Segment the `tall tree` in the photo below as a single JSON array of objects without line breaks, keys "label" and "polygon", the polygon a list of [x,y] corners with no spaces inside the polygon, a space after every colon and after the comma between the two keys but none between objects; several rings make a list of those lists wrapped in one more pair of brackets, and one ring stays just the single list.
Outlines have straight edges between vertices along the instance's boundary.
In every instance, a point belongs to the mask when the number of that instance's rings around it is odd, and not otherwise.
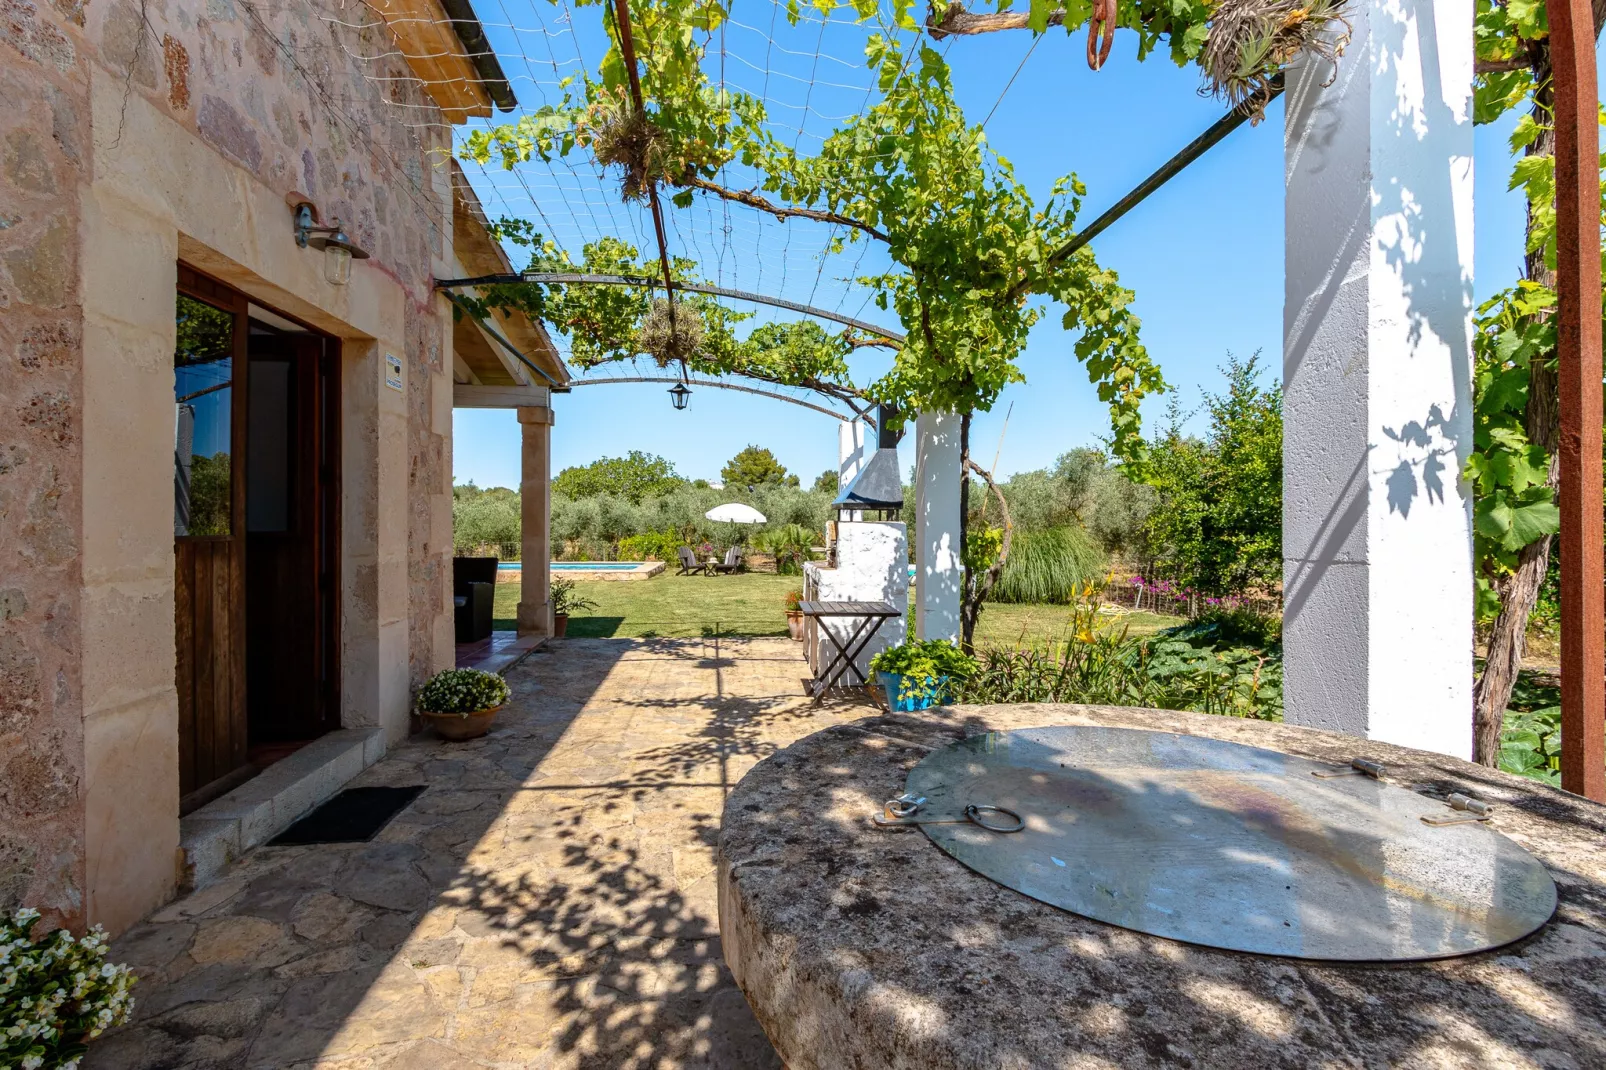
[{"label": "tall tree", "polygon": [[1148,481],[1159,493],[1159,504],[1148,517],[1149,536],[1175,570],[1174,580],[1210,595],[1238,593],[1253,585],[1274,583],[1281,576],[1282,466],[1282,399],[1280,387],[1259,385],[1259,353],[1245,361],[1230,356],[1222,371],[1228,383],[1223,393],[1204,396],[1211,427],[1202,441],[1181,432],[1181,413],[1173,401],[1169,423],[1151,445]]},{"label": "tall tree", "polygon": [[737,454],[722,467],[721,478],[728,488],[754,488],[762,486],[799,486],[799,477],[790,474],[769,449],[750,445]]},{"label": "tall tree", "polygon": [[631,451],[625,458],[604,457],[587,465],[564,468],[552,482],[552,492],[576,499],[606,495],[621,497],[638,504],[643,498],[664,495],[685,484],[685,480],[676,474],[672,463],[662,457],[640,451]]}]

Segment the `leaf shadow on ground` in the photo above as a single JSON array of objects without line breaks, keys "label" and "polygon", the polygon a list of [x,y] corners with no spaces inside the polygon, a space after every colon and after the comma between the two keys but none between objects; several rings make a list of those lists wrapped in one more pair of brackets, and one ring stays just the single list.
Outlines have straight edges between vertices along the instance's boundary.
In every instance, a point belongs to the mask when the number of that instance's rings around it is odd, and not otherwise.
[{"label": "leaf shadow on ground", "polygon": [[426,784],[429,788],[369,843],[257,849],[239,860],[221,883],[173,904],[117,941],[112,954],[141,973],[135,1022],[97,1041],[85,1070],[318,1067],[381,1070],[538,1064],[590,1068],[704,1067],[749,1070],[780,1065],[724,965],[718,930],[713,851],[725,795],[753,762],[823,722],[861,716],[863,708],[810,708],[788,682],[798,655],[791,643],[688,640],[560,640],[509,674],[515,694],[492,735],[464,745],[419,738],[400,745],[353,784]]}]

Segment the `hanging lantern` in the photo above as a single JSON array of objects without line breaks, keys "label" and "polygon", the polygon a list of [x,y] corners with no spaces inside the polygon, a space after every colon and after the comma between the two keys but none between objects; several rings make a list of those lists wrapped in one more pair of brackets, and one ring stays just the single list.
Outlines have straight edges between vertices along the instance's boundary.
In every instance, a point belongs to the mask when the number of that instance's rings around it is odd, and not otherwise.
[{"label": "hanging lantern", "polygon": [[667,392],[671,395],[673,407],[677,410],[684,410],[687,406],[691,392],[684,383],[678,383]]}]

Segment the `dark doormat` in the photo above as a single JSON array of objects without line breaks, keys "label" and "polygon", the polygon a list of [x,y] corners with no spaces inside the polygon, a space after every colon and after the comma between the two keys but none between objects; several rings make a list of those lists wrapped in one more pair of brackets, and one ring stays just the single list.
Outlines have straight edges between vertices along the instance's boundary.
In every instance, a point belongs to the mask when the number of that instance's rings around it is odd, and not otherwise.
[{"label": "dark doormat", "polygon": [[293,845],[360,842],[371,840],[393,817],[426,789],[423,785],[398,787],[388,786],[352,788],[342,791],[269,841],[269,845]]}]

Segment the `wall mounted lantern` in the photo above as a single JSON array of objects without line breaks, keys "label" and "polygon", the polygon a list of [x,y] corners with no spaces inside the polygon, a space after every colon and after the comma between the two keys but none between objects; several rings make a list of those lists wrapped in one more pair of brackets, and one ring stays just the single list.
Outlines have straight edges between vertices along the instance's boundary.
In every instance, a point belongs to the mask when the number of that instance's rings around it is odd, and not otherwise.
[{"label": "wall mounted lantern", "polygon": [[322,225],[319,221],[316,206],[302,195],[292,193],[287,199],[292,207],[296,242],[300,247],[318,249],[324,251],[324,274],[327,281],[335,285],[346,285],[350,278],[352,259],[368,259],[371,255],[351,240],[341,227],[337,217],[331,225]]},{"label": "wall mounted lantern", "polygon": [[686,409],[691,391],[682,383],[678,383],[668,391],[671,396],[673,406],[677,411]]}]

